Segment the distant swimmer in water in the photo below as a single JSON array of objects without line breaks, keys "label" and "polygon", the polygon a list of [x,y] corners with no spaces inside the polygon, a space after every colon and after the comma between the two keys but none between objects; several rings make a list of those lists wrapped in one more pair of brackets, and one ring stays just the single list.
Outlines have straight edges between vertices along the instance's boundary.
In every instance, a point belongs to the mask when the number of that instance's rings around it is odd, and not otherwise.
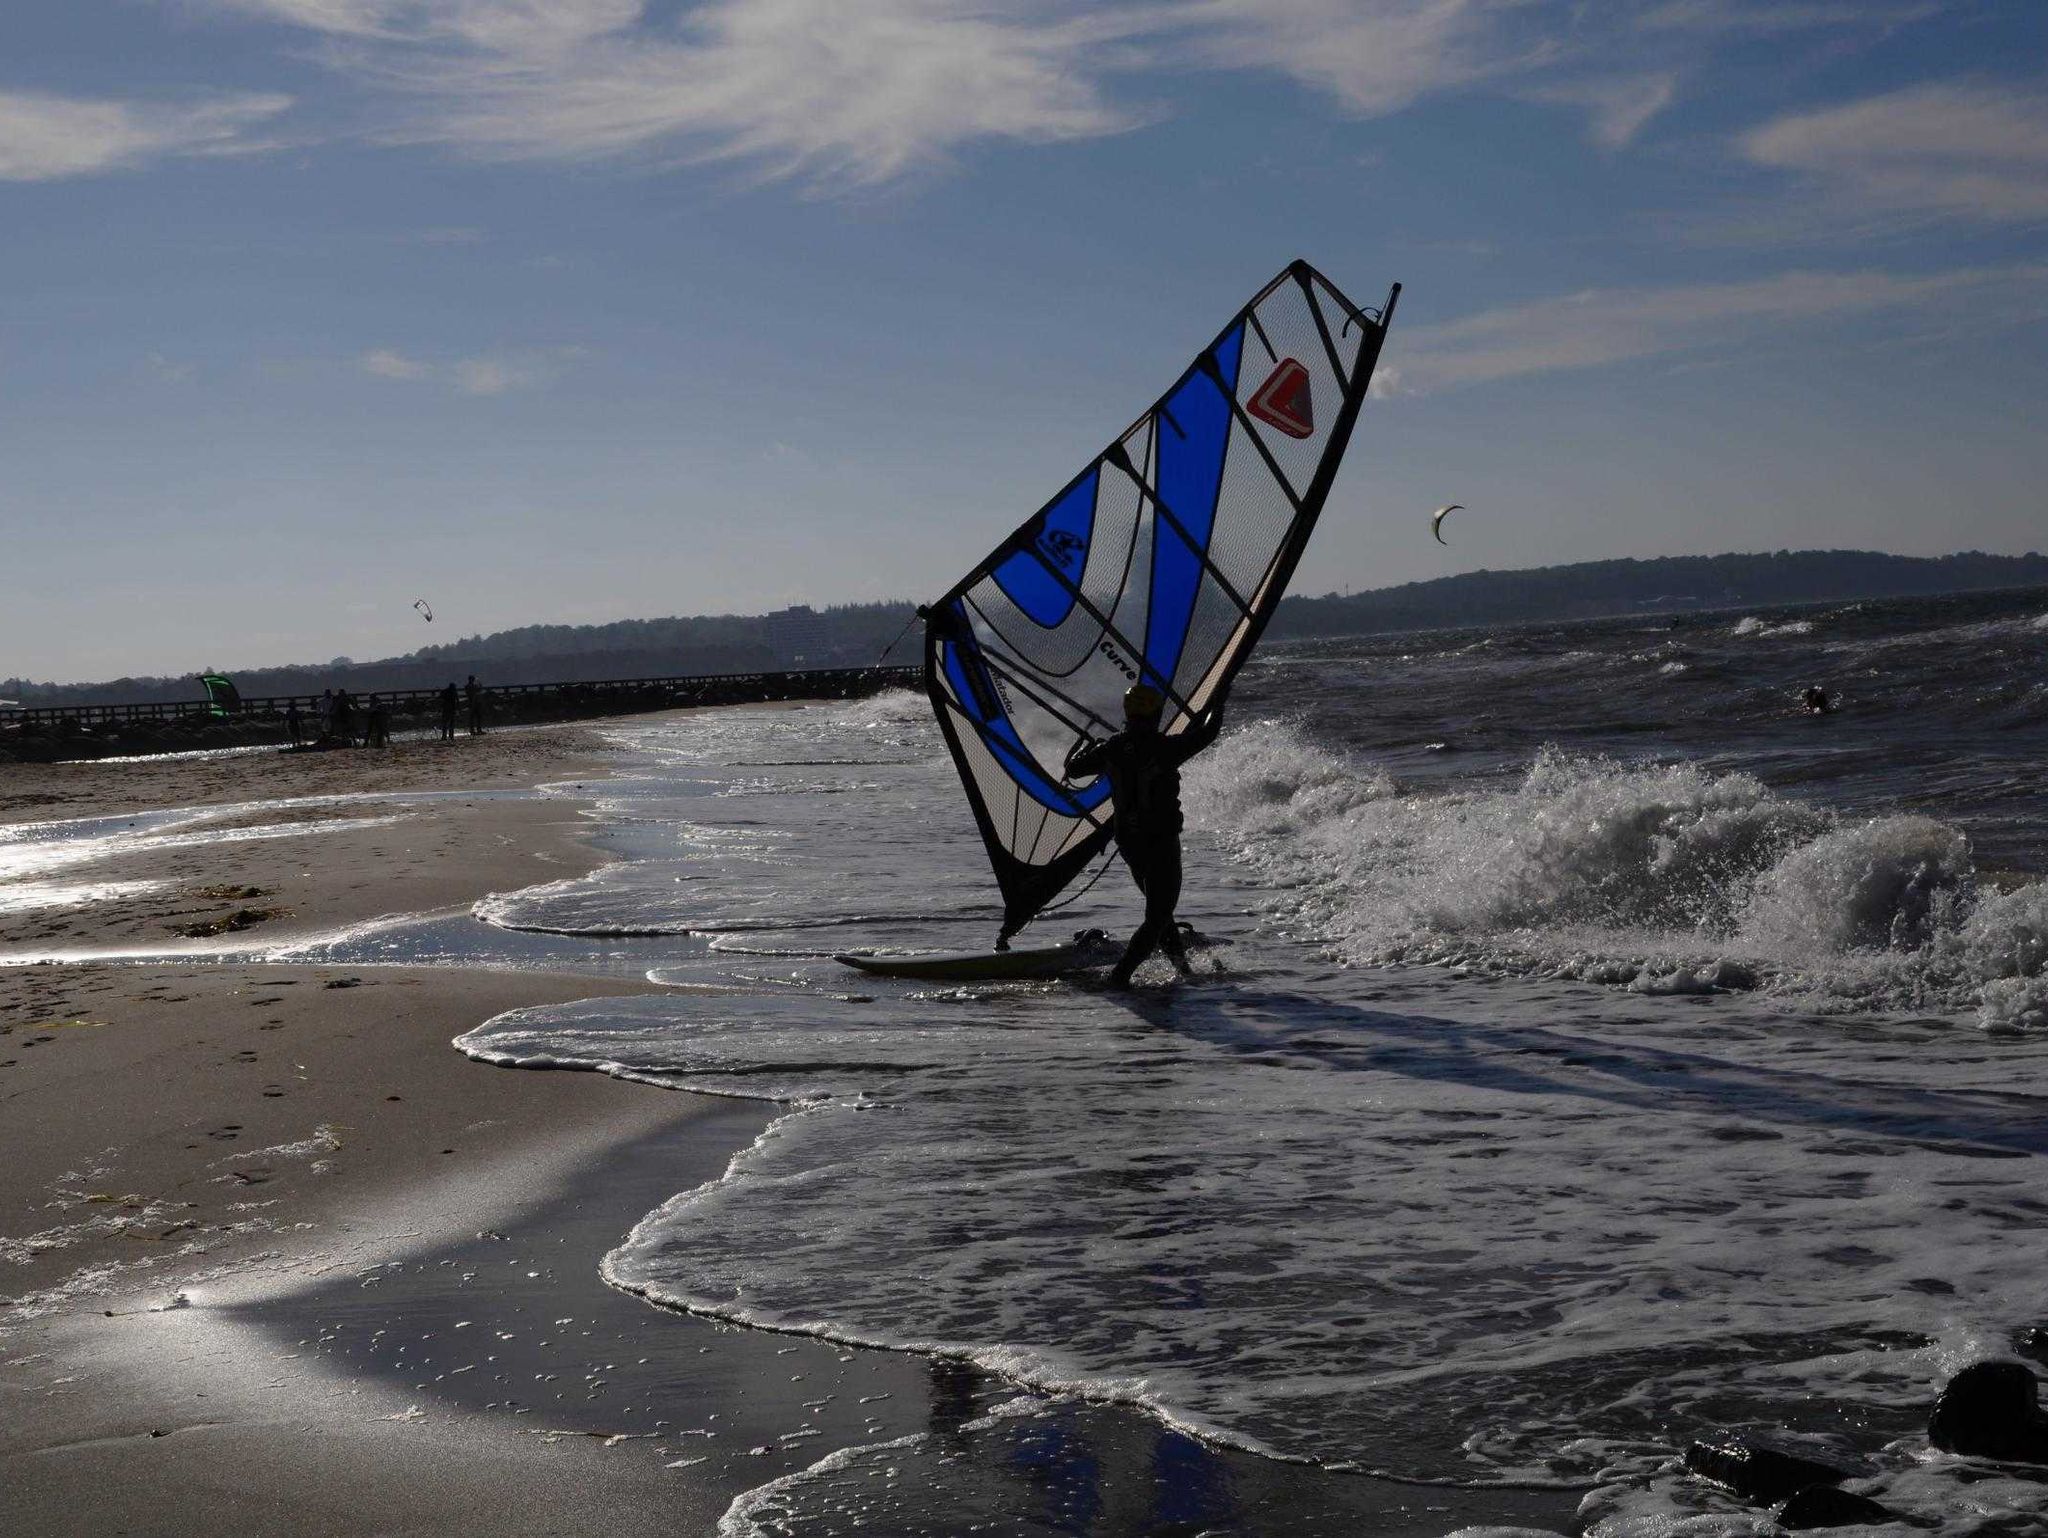
[{"label": "distant swimmer in water", "polygon": [[1803,707],[1807,714],[1822,715],[1833,713],[1837,708],[1823,687],[1815,685],[1805,689],[1803,696]]},{"label": "distant swimmer in water", "polygon": [[1158,690],[1139,684],[1124,695],[1125,729],[1106,739],[1083,741],[1070,752],[1065,765],[1068,780],[1106,772],[1110,781],[1115,840],[1134,881],[1145,897],[1145,916],[1109,977],[1112,987],[1128,987],[1136,969],[1156,948],[1162,949],[1182,976],[1189,971],[1184,947],[1174,916],[1182,885],[1180,764],[1214,738],[1216,728],[1196,729],[1170,739],[1159,731],[1165,700]]}]

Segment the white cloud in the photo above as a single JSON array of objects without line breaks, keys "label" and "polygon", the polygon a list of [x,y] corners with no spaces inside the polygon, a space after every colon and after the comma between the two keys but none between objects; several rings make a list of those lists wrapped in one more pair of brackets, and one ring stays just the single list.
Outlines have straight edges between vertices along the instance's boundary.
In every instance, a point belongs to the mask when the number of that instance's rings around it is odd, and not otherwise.
[{"label": "white cloud", "polygon": [[574,159],[627,155],[746,160],[770,173],[874,184],[936,161],[976,140],[1056,141],[1119,132],[1143,121],[1143,113],[1109,105],[1101,86],[1116,43],[1160,24],[1165,8],[998,5],[963,0],[707,0],[668,25],[647,22],[643,0],[214,0],[215,6],[314,30],[337,40],[331,59],[405,102],[381,134],[393,142],[440,143],[482,156],[515,159]]},{"label": "white cloud", "polygon": [[379,378],[394,380],[417,380],[425,378],[433,372],[433,366],[426,362],[408,357],[392,349],[379,348],[365,352],[358,360],[358,366],[365,372]]},{"label": "white cloud", "polygon": [[449,367],[455,386],[460,392],[468,395],[493,396],[538,383],[540,374],[534,368],[502,358],[476,357],[456,361]]},{"label": "white cloud", "polygon": [[1586,5],[1582,0],[695,0],[681,5],[640,0],[187,0],[222,13],[268,21],[322,36],[320,57],[379,94],[372,137],[509,160],[726,160],[826,187],[875,185],[930,167],[979,142],[1065,142],[1124,132],[1161,116],[1161,104],[1131,100],[1133,83],[1249,71],[1284,76],[1361,118],[1395,113],[1429,96],[1482,90],[1586,111],[1595,143],[1621,149],[1678,95],[1683,78],[1704,66],[1705,45],[1784,28],[1851,30],[1922,13],[1931,0],[1666,0],[1648,8]]},{"label": "white cloud", "polygon": [[281,94],[242,94],[182,105],[71,97],[35,92],[0,91],[0,181],[40,181],[92,175],[136,168],[164,158],[238,153],[268,147],[246,137],[247,131],[287,110],[293,99]]},{"label": "white cloud", "polygon": [[408,382],[435,381],[460,394],[487,397],[545,385],[565,366],[586,355],[581,347],[555,347],[477,355],[440,362],[414,357],[388,347],[368,350],[355,360],[359,370],[379,379]]},{"label": "white cloud", "polygon": [[[667,20],[650,20],[645,0],[211,0],[217,7],[318,31],[334,42],[325,57],[398,99],[379,132],[392,142],[437,143],[485,157],[535,160],[629,156],[741,161],[771,176],[800,176],[824,185],[880,183],[934,164],[976,141],[1054,142],[1117,134],[1152,120],[1161,109],[1122,101],[1119,87],[1144,74],[1250,70],[1285,75],[1360,117],[1393,113],[1428,95],[1492,84],[1522,95],[1562,66],[1586,74],[1591,40],[1620,37],[1609,24],[1582,24],[1574,6],[1555,0],[706,0]],[[1542,97],[1591,111],[1597,141],[1622,146],[1673,97],[1673,73],[1645,66],[1559,84]]]},{"label": "white cloud", "polygon": [[1532,93],[1533,99],[1584,108],[1589,114],[1591,136],[1596,144],[1611,150],[1628,146],[1651,119],[1664,110],[1675,99],[1678,78],[1675,72],[1665,71],[1643,74],[1589,79],[1540,88]]},{"label": "white cloud", "polygon": [[1175,15],[1201,29],[1192,41],[1199,58],[1221,68],[1255,67],[1277,70],[1327,93],[1348,111],[1369,116],[1395,112],[1428,93],[1472,82],[1528,62],[1505,43],[1496,24],[1505,8],[1498,0],[1383,0],[1364,6],[1353,0],[1198,0]]},{"label": "white cloud", "polygon": [[1855,208],[1924,217],[1962,217],[1990,222],[2048,219],[2048,90],[1953,81],[1911,88],[1820,111],[1787,115],[1743,135],[1740,148],[1752,163],[1802,175]]},{"label": "white cloud", "polygon": [[1760,330],[1898,311],[1932,302],[2009,304],[2022,297],[2037,305],[2048,292],[2048,267],[2023,265],[1911,275],[1872,271],[1838,273],[1795,271],[1749,282],[1587,291],[1540,302],[1485,311],[1446,324],[1391,333],[1388,373],[1375,384],[1382,394],[1418,393],[1536,374],[1590,368],[1682,352],[1758,334]]}]

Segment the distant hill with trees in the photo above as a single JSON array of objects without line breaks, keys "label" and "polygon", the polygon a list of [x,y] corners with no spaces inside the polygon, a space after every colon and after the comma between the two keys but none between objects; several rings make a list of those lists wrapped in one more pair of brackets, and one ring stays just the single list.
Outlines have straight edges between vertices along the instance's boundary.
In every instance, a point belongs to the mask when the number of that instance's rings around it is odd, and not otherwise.
[{"label": "distant hill with trees", "polygon": [[1934,558],[1906,557],[1867,551],[1834,550],[1610,560],[1514,571],[1478,571],[1346,595],[1294,596],[1284,600],[1268,633],[1275,637],[1318,637],[1391,631],[1586,619],[1641,612],[1669,612],[1866,599],[1915,597],[1966,591],[2048,586],[2048,557],[2034,552],[2015,557],[1966,552]]},{"label": "distant hill with trees", "polygon": [[[2015,558],[1970,551],[1931,559],[1842,550],[1607,560],[1516,571],[1479,571],[1355,593],[1288,597],[1268,633],[1278,639],[1392,631],[1585,619],[1639,612],[1673,612],[2048,586],[2048,557],[2033,552]],[[433,687],[475,672],[489,684],[552,682],[871,664],[903,631],[914,607],[906,601],[786,609],[769,615],[642,619],[587,626],[533,625],[423,647],[404,656],[364,662],[339,657],[325,664],[228,667],[244,696]],[[93,704],[198,698],[197,665],[228,659],[197,658],[191,674],[76,684],[38,683],[16,678],[0,682],[0,696],[26,705]],[[922,654],[914,629],[887,660],[911,663]]]}]

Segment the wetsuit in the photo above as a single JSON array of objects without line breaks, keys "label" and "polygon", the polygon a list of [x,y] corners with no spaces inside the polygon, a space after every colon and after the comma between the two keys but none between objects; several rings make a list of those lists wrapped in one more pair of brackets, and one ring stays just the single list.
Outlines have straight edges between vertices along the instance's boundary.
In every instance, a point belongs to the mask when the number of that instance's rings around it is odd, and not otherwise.
[{"label": "wetsuit", "polygon": [[1084,742],[1071,751],[1065,768],[1070,779],[1106,773],[1110,780],[1115,840],[1133,879],[1145,898],[1145,916],[1112,974],[1112,982],[1123,985],[1156,947],[1164,950],[1178,970],[1186,971],[1185,954],[1174,917],[1182,885],[1180,781],[1179,764],[1214,736],[1213,730],[1167,739],[1152,725],[1133,725],[1105,740]]}]

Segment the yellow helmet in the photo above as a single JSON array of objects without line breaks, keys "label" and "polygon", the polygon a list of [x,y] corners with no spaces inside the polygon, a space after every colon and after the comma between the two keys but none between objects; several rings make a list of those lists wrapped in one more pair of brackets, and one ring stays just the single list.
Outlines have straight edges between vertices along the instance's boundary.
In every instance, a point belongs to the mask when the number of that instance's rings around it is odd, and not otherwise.
[{"label": "yellow helmet", "polygon": [[1141,684],[1130,687],[1123,696],[1124,713],[1128,720],[1144,720],[1157,721],[1163,712],[1165,701],[1160,690]]}]

